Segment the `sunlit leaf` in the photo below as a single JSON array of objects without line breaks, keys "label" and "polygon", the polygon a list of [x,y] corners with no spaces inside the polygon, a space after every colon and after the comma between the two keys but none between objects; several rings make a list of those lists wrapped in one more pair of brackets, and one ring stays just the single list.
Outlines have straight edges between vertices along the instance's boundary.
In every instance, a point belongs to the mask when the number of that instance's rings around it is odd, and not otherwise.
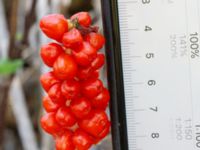
[{"label": "sunlit leaf", "polygon": [[2,59],[1,61],[0,59],[0,74],[3,75],[9,75],[15,73],[17,70],[18,69],[23,65],[23,61],[19,59],[13,60],[6,59]]}]

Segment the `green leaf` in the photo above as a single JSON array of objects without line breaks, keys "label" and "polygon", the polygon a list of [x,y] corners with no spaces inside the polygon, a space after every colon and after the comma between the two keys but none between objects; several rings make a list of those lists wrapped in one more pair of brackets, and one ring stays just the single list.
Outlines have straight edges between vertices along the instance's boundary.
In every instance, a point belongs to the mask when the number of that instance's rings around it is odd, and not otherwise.
[{"label": "green leaf", "polygon": [[22,67],[23,63],[24,62],[20,59],[11,60],[7,59],[4,59],[0,60],[0,75],[9,75],[15,73],[17,70],[18,69],[21,67]]}]

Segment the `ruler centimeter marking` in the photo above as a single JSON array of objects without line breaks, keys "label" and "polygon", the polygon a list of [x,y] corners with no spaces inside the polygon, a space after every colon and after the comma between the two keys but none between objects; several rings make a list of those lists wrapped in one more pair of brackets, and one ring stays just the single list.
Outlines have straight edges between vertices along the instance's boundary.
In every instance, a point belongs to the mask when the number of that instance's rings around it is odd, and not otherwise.
[{"label": "ruler centimeter marking", "polygon": [[[124,57],[122,57],[124,63],[128,64],[123,66],[124,76],[125,92],[126,104],[126,111],[129,112],[130,112],[130,114],[126,114],[127,118],[128,122],[129,120],[128,127],[128,132],[131,132],[131,136],[129,133],[128,136],[130,142],[131,140],[131,143],[129,143],[129,148],[132,149],[138,149],[137,146],[137,144],[135,138],[141,137],[136,135],[136,126],[139,124],[134,124],[135,121],[136,123],[134,115],[137,110],[132,106],[134,106],[133,97],[133,93],[132,89],[134,84],[129,80],[132,80],[133,71],[136,72],[137,70],[133,68],[133,65],[131,59],[132,61],[133,57],[130,57],[130,49],[132,49],[135,43],[133,42],[131,43],[134,43],[130,45],[131,42],[130,42],[129,38],[127,38],[129,34],[129,32],[135,31],[139,31],[138,30],[136,27],[135,30],[130,30],[130,28],[128,26],[128,19],[125,20],[121,19],[124,21],[121,21],[119,25],[120,25],[121,44],[121,47],[124,52],[122,52]],[[121,18],[130,18],[134,16],[127,13],[128,12],[127,5],[130,5],[130,0],[129,3],[128,3],[124,1],[119,3],[118,8],[121,9],[119,11],[119,19]],[[133,1],[134,4],[138,2],[137,1]],[[121,7],[119,6],[123,6],[122,9],[119,8]],[[124,11],[121,14],[120,12]],[[136,122],[139,123],[141,122]],[[131,123],[131,127],[130,125]]]},{"label": "ruler centimeter marking", "polygon": [[127,129],[129,150],[200,150],[200,47],[199,43],[200,33],[200,4],[199,0],[117,0],[118,8],[119,22],[123,70],[126,111]]}]

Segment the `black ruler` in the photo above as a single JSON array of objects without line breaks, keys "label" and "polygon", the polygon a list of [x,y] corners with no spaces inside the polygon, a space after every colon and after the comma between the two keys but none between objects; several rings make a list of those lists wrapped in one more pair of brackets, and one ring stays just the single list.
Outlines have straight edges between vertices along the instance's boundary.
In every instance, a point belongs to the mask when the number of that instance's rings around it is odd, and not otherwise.
[{"label": "black ruler", "polygon": [[108,72],[108,81],[110,91],[112,96],[111,97],[111,101],[110,105],[111,109],[112,133],[113,149],[116,150],[128,150],[127,130],[126,121],[125,101],[124,92],[123,76],[122,67],[121,49],[120,40],[119,21],[118,14],[117,1],[115,0],[102,0],[102,10],[103,18],[104,34],[106,38],[106,52],[107,56]]}]

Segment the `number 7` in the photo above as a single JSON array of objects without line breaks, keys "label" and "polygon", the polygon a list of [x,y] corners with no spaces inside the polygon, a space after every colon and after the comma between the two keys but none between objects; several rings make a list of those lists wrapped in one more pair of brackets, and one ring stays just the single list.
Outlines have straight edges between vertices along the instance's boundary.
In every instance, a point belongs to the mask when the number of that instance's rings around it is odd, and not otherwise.
[{"label": "number 7", "polygon": [[156,106],[155,108],[151,107],[150,106],[150,110],[157,112],[158,112],[158,107]]}]

